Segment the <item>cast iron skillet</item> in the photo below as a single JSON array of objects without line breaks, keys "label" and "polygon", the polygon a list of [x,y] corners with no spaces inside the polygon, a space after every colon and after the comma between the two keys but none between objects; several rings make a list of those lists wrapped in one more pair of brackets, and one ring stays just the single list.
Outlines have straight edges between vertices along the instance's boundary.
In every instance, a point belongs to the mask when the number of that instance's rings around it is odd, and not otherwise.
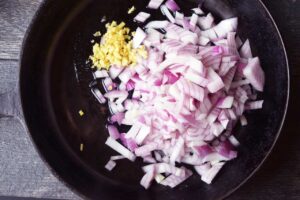
[{"label": "cast iron skillet", "polygon": [[[104,25],[100,23],[101,18],[105,15],[108,21],[115,20],[124,20],[131,28],[135,27],[131,16],[126,14],[128,8],[135,4],[138,10],[145,7],[148,0],[67,0],[61,1],[49,0],[44,2],[34,18],[25,39],[21,59],[20,86],[21,98],[24,115],[31,137],[41,155],[56,175],[75,191],[87,198],[109,200],[123,199],[164,200],[198,199],[207,200],[224,198],[235,190],[254,173],[271,150],[278,136],[283,123],[287,107],[289,88],[288,65],[285,50],[280,35],[270,15],[262,3],[257,0],[208,0],[204,2],[204,8],[212,12],[220,18],[239,17],[239,34],[243,40],[249,37],[255,55],[259,56],[266,74],[266,83],[265,92],[259,96],[265,100],[263,110],[247,113],[249,125],[245,127],[237,127],[236,134],[242,145],[238,148],[239,156],[224,167],[211,185],[204,184],[196,174],[175,189],[171,189],[154,184],[149,190],[145,190],[138,184],[142,174],[140,161],[133,163],[124,160],[119,162],[117,168],[110,174],[104,168],[105,163],[114,152],[103,144],[108,136],[105,127],[107,108],[100,106],[91,94],[89,85],[92,78],[90,66],[86,61],[91,52],[91,46],[92,34],[98,30],[104,31]],[[197,6],[197,1],[192,0],[177,0],[184,10]],[[79,117],[78,112],[81,109],[85,111],[84,117]],[[84,143],[84,152],[79,151],[80,143]],[[157,18],[157,12],[152,14]]]}]

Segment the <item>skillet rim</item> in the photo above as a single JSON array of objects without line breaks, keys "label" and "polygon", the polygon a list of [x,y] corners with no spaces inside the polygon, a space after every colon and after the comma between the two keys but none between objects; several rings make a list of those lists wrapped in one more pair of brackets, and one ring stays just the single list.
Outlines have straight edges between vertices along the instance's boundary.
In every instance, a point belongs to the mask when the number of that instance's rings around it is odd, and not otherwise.
[{"label": "skillet rim", "polygon": [[[86,200],[88,197],[81,193],[74,187],[62,178],[52,167],[48,162],[43,154],[40,150],[35,142],[35,140],[31,133],[29,129],[28,122],[24,110],[24,99],[23,96],[27,95],[22,93],[22,84],[21,86],[22,81],[23,57],[28,41],[32,33],[33,27],[37,25],[44,9],[46,9],[47,5],[51,1],[47,0],[44,0],[38,7],[30,22],[24,35],[18,62],[19,68],[19,77],[18,86],[17,93],[18,91],[21,107],[21,112],[22,114],[20,118],[24,122],[24,126],[26,133],[29,137],[36,151],[43,162],[54,176],[69,189],[76,195]],[[282,129],[285,123],[290,97],[290,76],[289,63],[286,48],[280,31],[275,21],[270,12],[266,6],[261,0],[257,0],[262,6],[272,23],[276,31],[279,38],[279,42],[281,43],[285,59],[287,76],[287,88],[284,109],[280,125],[274,138],[272,145],[269,149],[267,153],[254,170],[242,181],[236,186],[232,189],[227,192],[218,199],[221,200],[227,198],[247,182],[250,178],[254,176],[256,172],[260,169],[274,149],[274,147],[277,142],[280,135],[281,135]]]}]

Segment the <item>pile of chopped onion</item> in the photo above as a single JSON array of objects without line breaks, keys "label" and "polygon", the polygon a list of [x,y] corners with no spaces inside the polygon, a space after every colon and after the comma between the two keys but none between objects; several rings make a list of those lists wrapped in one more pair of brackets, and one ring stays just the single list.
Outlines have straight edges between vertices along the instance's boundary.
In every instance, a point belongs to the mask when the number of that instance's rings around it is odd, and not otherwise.
[{"label": "pile of chopped onion", "polygon": [[[138,157],[142,158],[146,164],[143,168],[145,174],[141,180],[141,185],[147,189],[153,181],[172,188],[183,182],[195,172],[201,176],[201,180],[210,184],[226,162],[238,157],[234,148],[240,144],[231,131],[238,122],[243,126],[247,125],[247,120],[244,111],[262,108],[263,100],[257,100],[257,91],[262,92],[264,87],[264,73],[260,65],[259,58],[252,55],[249,39],[243,45],[241,40],[236,34],[238,23],[238,18],[230,18],[217,23],[210,13],[206,15],[200,8],[194,8],[192,16],[184,16],[175,0],[169,0],[163,4],[162,0],[151,0],[147,6],[152,9],[161,8],[162,13],[167,19],[162,21],[151,21],[142,27],[137,29],[133,39],[133,47],[137,48],[143,44],[147,49],[148,55],[147,59],[140,57],[135,67],[118,66],[114,65],[110,67],[109,71],[95,71],[94,78],[102,80],[106,93],[102,94],[99,89],[93,87],[92,91],[98,101],[102,104],[107,103],[112,114],[108,121],[108,131],[109,135],[106,144],[121,155],[113,156],[105,167],[109,170],[113,169],[118,159],[126,158],[133,161]],[[141,12],[134,19],[140,23],[144,22],[151,16],[147,12]],[[131,127],[127,132],[120,132],[123,124]]]}]

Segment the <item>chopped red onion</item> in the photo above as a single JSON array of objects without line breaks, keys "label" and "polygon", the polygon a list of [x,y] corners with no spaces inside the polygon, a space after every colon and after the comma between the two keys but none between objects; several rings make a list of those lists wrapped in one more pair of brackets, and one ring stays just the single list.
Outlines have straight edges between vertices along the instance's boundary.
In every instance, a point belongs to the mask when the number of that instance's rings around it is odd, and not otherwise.
[{"label": "chopped red onion", "polygon": [[201,17],[197,18],[197,23],[202,30],[206,30],[212,28],[214,24],[214,18],[210,12],[207,16],[203,17]]},{"label": "chopped red onion", "polygon": [[100,104],[102,104],[106,103],[106,99],[105,98],[102,94],[99,89],[95,88],[91,89],[91,90],[93,94]]},{"label": "chopped red onion", "polygon": [[135,15],[134,21],[141,22],[142,23],[146,21],[150,16],[150,14],[145,12],[140,12],[136,17]]},{"label": "chopped red onion", "polygon": [[[236,36],[236,39],[237,49],[240,49],[243,44],[243,43],[240,37],[238,36]],[[252,54],[252,53],[251,52],[251,54]],[[241,57],[242,57],[242,56],[241,55]]]},{"label": "chopped red onion", "polygon": [[115,102],[113,102],[109,101],[108,104],[108,105],[110,112],[112,115],[119,112],[118,109],[119,111],[118,106]]},{"label": "chopped red onion", "polygon": [[103,78],[105,78],[109,76],[106,70],[98,70],[93,73],[94,79]]},{"label": "chopped red onion", "polygon": [[265,78],[264,72],[261,67],[260,65],[260,61],[258,57],[253,58],[249,59],[249,61],[247,65],[244,69],[243,72],[244,76],[248,79],[253,87],[258,91],[262,92],[264,88]]},{"label": "chopped red onion", "polygon": [[163,175],[159,174],[158,173],[155,177],[155,181],[158,183],[161,183],[165,178]]},{"label": "chopped red onion", "polygon": [[174,1],[176,0],[167,0],[167,2],[165,4],[167,8],[174,12],[179,11],[177,10],[181,10],[180,9],[176,2]]},{"label": "chopped red onion", "polygon": [[227,41],[228,49],[228,53],[232,55],[237,55],[239,54],[237,49],[236,38],[235,40],[236,32],[229,32],[227,35]]},{"label": "chopped red onion", "polygon": [[192,171],[191,171],[187,169],[184,170],[186,170],[185,174],[187,174],[183,177],[180,177],[173,174],[169,176],[162,181],[161,180],[160,184],[171,187],[172,188],[173,188],[180,184],[186,180],[192,175]]},{"label": "chopped red onion", "polygon": [[194,8],[192,9],[195,14],[199,15],[203,15],[204,13],[201,9],[197,7],[198,8]]},{"label": "chopped red onion", "polygon": [[228,139],[232,145],[236,147],[240,145],[239,141],[232,135],[229,137],[228,138]]},{"label": "chopped red onion", "polygon": [[[175,16],[176,23],[177,23],[183,20],[184,18],[184,14],[180,13],[181,12],[176,11]],[[178,23],[180,24],[182,23]]]},{"label": "chopped red onion", "polygon": [[220,163],[213,164],[211,168],[204,173],[203,174],[201,177],[201,180],[207,183],[207,184],[211,184],[212,180],[214,179],[217,174],[221,169],[224,165],[226,163],[222,162],[218,162]]},{"label": "chopped red onion", "polygon": [[112,156],[111,155],[110,160],[114,161],[118,160],[125,159],[125,157],[121,155],[116,155],[118,156]]},{"label": "chopped red onion", "polygon": [[162,162],[162,157],[160,153],[156,151],[154,152],[154,156],[156,160],[156,161],[161,162]]},{"label": "chopped red onion", "polygon": [[113,90],[115,87],[115,85],[110,77],[106,77],[106,78],[102,80],[103,86],[106,92]]},{"label": "chopped red onion", "polygon": [[227,19],[220,22],[219,24],[212,28],[215,32],[219,38],[225,38],[229,32],[236,32],[238,23],[238,18],[229,18],[231,19]]},{"label": "chopped red onion", "polygon": [[119,139],[120,135],[120,134],[118,130],[115,126],[110,125],[108,126],[107,127],[110,137],[116,140]]},{"label": "chopped red onion", "polygon": [[147,36],[145,32],[140,28],[138,27],[135,33],[133,40],[133,47],[135,48],[139,47],[144,40]]},{"label": "chopped red onion", "polygon": [[209,68],[208,71],[208,75],[207,75],[209,79],[209,84],[208,82],[207,88],[209,92],[214,93],[218,91],[224,87],[225,86],[221,78],[213,69]]},{"label": "chopped red onion", "polygon": [[212,153],[213,151],[213,150],[209,145],[205,144],[206,145],[198,146],[194,147],[193,149],[197,155],[201,158],[203,158]]},{"label": "chopped red onion", "polygon": [[156,163],[156,161],[153,157],[149,155],[150,156],[147,156],[143,157],[143,161],[146,163]]},{"label": "chopped red onion", "polygon": [[112,169],[116,166],[116,162],[112,161],[114,160],[109,160],[107,164],[106,163],[105,167],[108,171],[112,171]]},{"label": "chopped red onion", "polygon": [[234,67],[233,68],[232,67],[224,77],[223,79],[226,91],[228,91],[230,88],[234,77],[236,73],[236,69],[238,68]]},{"label": "chopped red onion", "polygon": [[[174,165],[181,164],[192,165],[203,181],[210,184],[226,162],[237,157],[237,153],[233,148],[239,145],[239,141],[232,135],[234,127],[239,120],[243,126],[248,124],[244,114],[244,110],[260,109],[263,105],[263,100],[255,101],[257,97],[256,91],[263,91],[265,77],[258,58],[253,58],[250,46],[249,39],[243,44],[236,34],[238,22],[237,18],[226,19],[215,25],[214,18],[211,13],[204,16],[197,16],[205,13],[199,8],[192,9],[194,13],[191,17],[187,17],[182,13],[178,12],[179,8],[174,0],[168,0],[164,6],[162,0],[150,0],[148,7],[154,9],[160,7],[167,20],[163,21],[151,21],[142,29],[138,27],[133,40],[133,47],[137,48],[141,45],[145,46],[148,53],[147,58],[138,57],[136,66],[111,66],[109,76],[105,72],[94,74],[96,78],[105,78],[102,83],[107,92],[104,96],[98,90],[92,90],[99,102],[105,103],[107,97],[109,110],[113,114],[108,123],[131,126],[126,133],[120,133],[115,125],[108,125],[109,138],[107,139],[106,144],[122,155],[118,157],[111,157],[111,161],[126,158],[134,161],[136,157],[141,157],[145,163],[154,163],[143,167],[145,174],[141,181],[141,185],[147,189],[153,180],[163,185],[173,188],[191,176],[192,172],[184,167],[179,168]],[[144,22],[151,15],[141,12],[135,17],[135,21]],[[111,80],[118,77],[121,82],[117,84]],[[110,162],[109,171],[113,168]]]},{"label": "chopped red onion", "polygon": [[239,52],[241,57],[244,58],[248,58],[246,59],[253,58],[251,49],[249,40],[247,39],[243,45],[242,46]]},{"label": "chopped red onion", "polygon": [[117,122],[120,126],[122,122],[125,117],[125,113],[117,113],[113,115],[112,115],[110,119],[110,121],[114,123],[115,122]]},{"label": "chopped red onion", "polygon": [[[154,29],[150,28],[148,28],[147,31],[147,36],[143,43],[144,45],[148,47],[153,46],[159,45],[163,36],[161,33]],[[136,72],[140,74],[138,71]],[[144,65],[139,65],[142,66]]]},{"label": "chopped red onion", "polygon": [[150,153],[156,149],[157,149],[157,144],[155,143],[151,143],[147,144],[143,146],[139,147],[135,149],[135,155],[138,156],[142,157],[150,154]]},{"label": "chopped red onion", "polygon": [[126,140],[126,145],[130,151],[134,152],[137,147],[138,149],[138,146],[134,140],[129,138],[129,139]]},{"label": "chopped red onion", "polygon": [[173,165],[172,165],[165,163],[154,163],[156,164],[152,164],[144,166],[143,169],[145,172],[149,172],[150,171],[154,168],[157,174],[158,173],[164,173],[173,174],[177,176],[184,177],[185,175],[185,170],[181,168],[176,167]]},{"label": "chopped red onion", "polygon": [[218,101],[217,106],[219,108],[231,108],[233,104],[234,98],[233,96],[228,96],[224,98],[223,98]]},{"label": "chopped red onion", "polygon": [[164,1],[165,0],[150,0],[147,7],[151,9],[158,9],[160,6]]},{"label": "chopped red onion", "polygon": [[185,17],[184,17],[182,21],[182,25],[185,30],[189,30],[190,26],[189,20]]},{"label": "chopped red onion", "polygon": [[140,129],[135,138],[135,140],[138,145],[142,144],[145,139],[151,132],[151,127],[143,125]]},{"label": "chopped red onion", "polygon": [[135,160],[136,156],[131,152],[123,146],[118,142],[112,138],[110,137],[108,137],[107,141],[104,143],[107,145],[125,157],[130,160],[133,161]]},{"label": "chopped red onion", "polygon": [[246,104],[246,109],[250,110],[261,109],[263,106],[264,101],[262,100],[258,100],[260,101],[253,101]]},{"label": "chopped red onion", "polygon": [[161,21],[152,21],[148,23],[145,27],[146,28],[160,29],[164,29],[165,28],[169,25],[169,21],[165,20]]},{"label": "chopped red onion", "polygon": [[118,99],[117,102],[120,98],[122,100],[118,102],[121,103],[128,97],[128,92],[126,91],[114,90],[112,91],[107,92],[104,96],[110,100],[111,101],[115,101],[113,100]]},{"label": "chopped red onion", "polygon": [[118,78],[118,76],[124,69],[125,68],[120,66],[114,65],[112,65],[109,70],[109,76],[113,79],[115,79],[117,76]]},{"label": "chopped red onion", "polygon": [[174,147],[173,151],[170,157],[170,163],[174,165],[175,165],[175,162],[178,158],[184,147],[184,139],[180,137],[179,137],[175,146]]},{"label": "chopped red onion", "polygon": [[246,118],[243,114],[240,118],[240,121],[242,126],[246,126],[248,123]]},{"label": "chopped red onion", "polygon": [[142,178],[140,184],[146,189],[148,189],[149,188],[151,183],[155,176],[155,170],[153,166],[151,169],[151,170],[148,171]]},{"label": "chopped red onion", "polygon": [[[218,162],[231,160],[229,158],[225,157],[220,154],[216,152],[213,152],[202,159],[202,163],[209,162],[212,164]],[[220,145],[219,144],[219,142],[220,141],[216,140],[214,141],[218,142],[218,144],[214,146]]]},{"label": "chopped red onion", "polygon": [[207,37],[201,36],[200,35],[198,43],[202,46],[206,46],[210,41]]},{"label": "chopped red onion", "polygon": [[195,31],[197,22],[198,22],[198,15],[197,14],[193,14],[191,17],[190,22],[190,26],[192,31]]},{"label": "chopped red onion", "polygon": [[122,73],[118,76],[120,80],[124,83],[126,83],[134,76],[135,72],[134,70],[129,67],[128,67],[123,71],[122,72]]},{"label": "chopped red onion", "polygon": [[230,87],[231,88],[235,89],[233,88],[240,88],[238,87],[245,85],[247,85],[251,82],[249,80],[245,79],[246,80],[241,80],[233,82],[232,83]]},{"label": "chopped red onion", "polygon": [[132,138],[132,139],[136,137],[136,136],[139,132],[142,126],[142,124],[138,123],[137,123],[133,124],[133,125],[127,133],[125,137],[128,138]]},{"label": "chopped red onion", "polygon": [[171,13],[170,12],[168,8],[166,7],[168,6],[162,5],[161,7],[161,11],[167,18],[171,23],[175,23],[175,19]]},{"label": "chopped red onion", "polygon": [[201,165],[195,166],[194,167],[195,171],[201,176],[203,176],[206,172],[207,174],[207,171],[211,168],[211,164],[210,163],[206,163]]},{"label": "chopped red onion", "polygon": [[126,89],[128,91],[130,91],[134,89],[135,87],[135,82],[131,80],[129,80],[126,84],[125,90]]}]

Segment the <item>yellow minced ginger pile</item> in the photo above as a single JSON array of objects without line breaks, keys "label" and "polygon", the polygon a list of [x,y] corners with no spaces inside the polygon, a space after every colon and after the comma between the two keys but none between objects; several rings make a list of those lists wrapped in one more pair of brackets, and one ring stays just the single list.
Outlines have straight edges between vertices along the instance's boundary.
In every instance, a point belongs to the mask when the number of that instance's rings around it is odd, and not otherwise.
[{"label": "yellow minced ginger pile", "polygon": [[136,65],[137,60],[138,56],[145,58],[147,58],[147,51],[143,45],[138,48],[133,48],[132,42],[132,38],[130,34],[130,29],[126,27],[124,21],[118,24],[114,21],[106,25],[107,32],[103,36],[100,43],[96,43],[93,47],[93,55],[89,57],[93,61],[93,66],[99,69],[104,69],[108,70],[111,65],[128,66],[132,66]]}]

